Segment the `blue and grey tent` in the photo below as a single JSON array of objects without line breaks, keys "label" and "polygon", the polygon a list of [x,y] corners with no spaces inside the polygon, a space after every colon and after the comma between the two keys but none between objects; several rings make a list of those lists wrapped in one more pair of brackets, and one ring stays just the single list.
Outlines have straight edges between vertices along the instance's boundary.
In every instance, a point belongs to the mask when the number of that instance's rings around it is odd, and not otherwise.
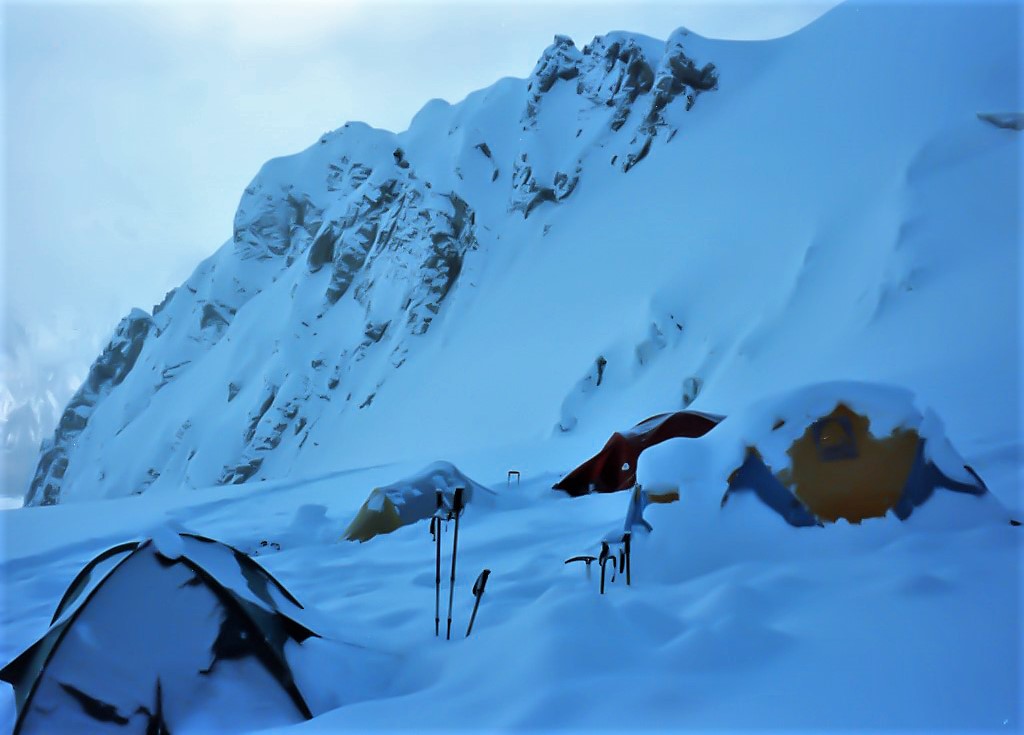
[{"label": "blue and grey tent", "polygon": [[60,600],[46,634],[0,671],[0,678],[14,685],[17,713],[14,734],[80,732],[146,735],[191,730],[223,732],[287,724],[312,717],[308,704],[296,684],[287,656],[289,648],[317,635],[302,622],[303,607],[277,580],[244,553],[214,540],[190,534],[168,534],[159,538],[120,544],[98,555],[81,570]]}]

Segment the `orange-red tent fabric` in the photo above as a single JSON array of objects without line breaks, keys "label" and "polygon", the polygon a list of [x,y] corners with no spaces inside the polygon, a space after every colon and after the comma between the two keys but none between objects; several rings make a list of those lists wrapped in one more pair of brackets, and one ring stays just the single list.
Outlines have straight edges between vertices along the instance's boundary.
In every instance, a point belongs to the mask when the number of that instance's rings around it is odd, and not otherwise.
[{"label": "orange-red tent fabric", "polygon": [[632,488],[636,482],[636,467],[638,458],[644,449],[669,439],[678,437],[695,438],[703,436],[717,425],[725,417],[691,410],[657,415],[646,419],[627,431],[614,433],[599,453],[568,474],[552,487],[576,497],[595,492],[607,493]]}]

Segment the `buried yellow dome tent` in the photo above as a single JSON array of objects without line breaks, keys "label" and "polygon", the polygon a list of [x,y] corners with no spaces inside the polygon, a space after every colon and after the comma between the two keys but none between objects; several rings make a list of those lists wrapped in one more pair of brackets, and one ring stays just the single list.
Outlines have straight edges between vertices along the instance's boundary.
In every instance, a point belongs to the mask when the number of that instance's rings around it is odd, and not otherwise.
[{"label": "buried yellow dome tent", "polygon": [[[730,474],[723,506],[735,492],[752,491],[794,525],[807,525],[843,519],[855,523],[892,512],[902,520],[910,516],[914,508],[926,502],[938,487],[979,496],[988,490],[975,471],[965,464],[949,443],[935,414],[918,412],[909,393],[880,386],[860,384],[829,384],[810,388],[806,395],[793,394],[777,406],[768,435],[746,445],[743,463]],[[769,455],[762,452],[764,446],[776,447]],[[832,406],[830,411],[817,408],[823,404]],[[829,393],[836,393],[835,398],[823,399]],[[783,441],[772,441],[775,433]],[[784,456],[777,450],[785,445]]]},{"label": "buried yellow dome tent", "polygon": [[402,479],[383,487],[374,488],[342,535],[345,540],[364,542],[378,535],[390,533],[406,525],[430,518],[436,512],[436,491],[442,491],[446,509],[451,507],[454,490],[458,487],[464,488],[466,504],[477,503],[495,495],[492,490],[474,481],[449,462],[439,461],[426,467],[414,475]]},{"label": "buried yellow dome tent", "polygon": [[[714,456],[712,475],[724,478],[726,487],[720,504],[725,508],[733,497],[750,493],[794,526],[820,525],[844,519],[852,524],[892,513],[903,521],[939,489],[980,496],[989,492],[984,482],[952,447],[936,414],[918,409],[910,392],[885,385],[845,382],[813,385],[762,401],[732,414],[697,447],[692,445],[687,449]],[[673,472],[672,463],[680,463],[679,448],[670,446],[639,464],[640,483],[664,483]],[[680,482],[685,500],[686,482]]]}]

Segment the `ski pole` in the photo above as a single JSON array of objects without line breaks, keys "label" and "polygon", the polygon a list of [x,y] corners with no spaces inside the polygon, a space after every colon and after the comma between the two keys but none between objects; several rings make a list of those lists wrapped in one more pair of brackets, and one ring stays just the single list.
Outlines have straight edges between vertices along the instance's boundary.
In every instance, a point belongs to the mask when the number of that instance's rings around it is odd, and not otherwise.
[{"label": "ski pole", "polygon": [[456,568],[456,562],[459,522],[463,504],[463,496],[464,488],[458,487],[454,489],[453,508],[454,520],[455,524],[454,527],[452,561],[450,584],[450,590],[448,612],[446,639],[450,639],[453,600]]},{"label": "ski pole", "polygon": [[435,529],[436,563],[435,588],[435,637],[439,636],[439,616],[441,569],[441,512],[443,509],[443,492],[439,490],[436,493],[437,510],[434,517],[431,521],[432,528]]},{"label": "ski pole", "polygon": [[479,576],[474,584],[472,592],[475,597],[474,605],[469,624],[466,633],[466,638],[470,635],[482,596],[484,592],[487,580],[490,573],[490,569],[484,569]]}]

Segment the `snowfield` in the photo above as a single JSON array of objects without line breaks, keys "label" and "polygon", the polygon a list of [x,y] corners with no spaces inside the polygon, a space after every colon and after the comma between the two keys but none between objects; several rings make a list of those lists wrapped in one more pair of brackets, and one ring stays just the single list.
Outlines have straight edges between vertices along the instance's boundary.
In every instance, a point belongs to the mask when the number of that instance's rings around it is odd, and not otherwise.
[{"label": "snowfield", "polygon": [[[1021,368],[1021,171],[1019,4],[847,3],[790,37],[764,42],[723,42],[678,30],[665,42],[617,31],[579,48],[557,37],[529,79],[505,79],[457,104],[431,100],[403,134],[348,123],[301,153],[268,162],[241,198],[234,235],[158,308],[127,315],[43,450],[26,508],[0,511],[0,657],[9,661],[44,634],[58,600],[83,563],[116,543],[181,529],[216,538],[252,554],[302,601],[320,638],[289,648],[288,658],[316,717],[265,732],[865,730],[1015,732],[1024,728],[1022,529],[1008,522],[1024,516]],[[903,523],[894,517],[795,529],[750,495],[721,504],[726,468],[759,425],[761,400],[825,381],[883,382],[922,413],[892,413],[889,425],[920,421],[923,435],[946,437],[992,490],[982,497],[940,491]],[[651,415],[686,408],[733,417],[698,440],[671,440],[640,456],[640,482],[670,479],[681,486],[680,502],[646,508],[653,532],[634,537],[631,586],[619,575],[600,596],[597,569],[563,562],[621,531],[630,493],[568,497],[549,488],[618,432]],[[452,641],[434,638],[434,545],[425,521],[356,544],[340,538],[368,495],[443,460],[496,493],[468,507],[461,521]],[[256,731],[267,723],[199,710],[173,732]],[[466,639],[473,581],[484,567],[492,571],[470,639]],[[14,694],[1,688],[0,728],[15,724]],[[442,601],[447,599],[452,527],[444,531]]]}]

